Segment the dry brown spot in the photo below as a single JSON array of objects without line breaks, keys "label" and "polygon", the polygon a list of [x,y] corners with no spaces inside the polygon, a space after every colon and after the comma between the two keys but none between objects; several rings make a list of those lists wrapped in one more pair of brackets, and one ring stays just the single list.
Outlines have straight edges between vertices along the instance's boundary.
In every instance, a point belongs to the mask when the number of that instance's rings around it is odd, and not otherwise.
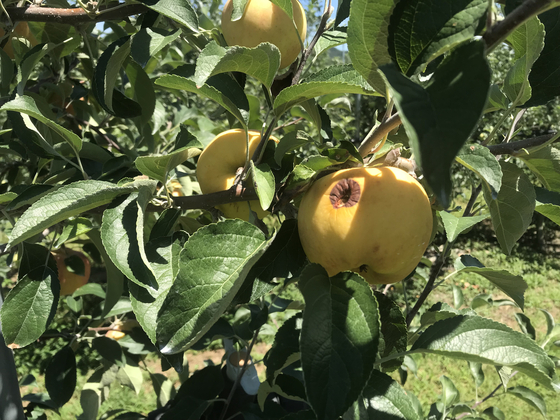
[{"label": "dry brown spot", "polygon": [[355,180],[351,179],[343,179],[336,184],[332,189],[330,193],[330,200],[333,208],[337,209],[343,207],[351,207],[357,204],[360,198],[361,194],[361,190],[359,184]]}]

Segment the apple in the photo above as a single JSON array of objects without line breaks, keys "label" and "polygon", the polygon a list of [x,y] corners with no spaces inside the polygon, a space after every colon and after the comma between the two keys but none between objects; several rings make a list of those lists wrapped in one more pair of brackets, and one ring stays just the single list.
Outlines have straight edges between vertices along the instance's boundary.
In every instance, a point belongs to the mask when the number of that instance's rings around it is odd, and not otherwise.
[{"label": "apple", "polygon": [[[196,172],[200,188],[204,194],[227,190],[233,186],[239,168],[243,168],[245,164],[247,151],[246,134],[243,129],[232,129],[221,133],[210,142],[199,156]],[[262,209],[258,200],[229,203],[217,206],[224,214],[226,218],[238,218],[248,222],[251,208],[261,219],[270,213]],[[261,139],[261,132],[254,130],[249,130],[249,158],[253,154]],[[271,140],[278,142],[272,135]]]},{"label": "apple", "polygon": [[[32,47],[38,44],[37,40],[30,30],[29,26],[27,22],[18,22],[14,28],[13,32],[11,33],[8,41],[5,45],[3,49],[8,55],[12,59],[14,59],[14,53],[12,43],[12,37],[25,38],[29,43],[31,47]],[[0,37],[3,37],[6,33],[4,29],[0,28]]]},{"label": "apple", "polygon": [[255,47],[261,43],[266,42],[273,44],[280,50],[281,56],[280,69],[287,67],[296,60],[302,49],[303,42],[306,36],[306,19],[305,12],[298,0],[292,0],[293,22],[281,8],[268,0],[248,0],[243,16],[238,20],[232,22],[231,18],[233,9],[233,0],[228,0],[222,12],[221,22],[223,37],[230,46],[236,45],[251,48]]},{"label": "apple", "polygon": [[[59,282],[60,282],[60,296],[72,295],[78,288],[88,283],[91,271],[90,261],[83,253],[75,251],[67,251],[69,252],[55,253],[54,257],[57,265]],[[84,269],[83,273],[77,273],[73,272],[68,269],[68,259],[77,257],[81,259],[83,263]]]},{"label": "apple", "polygon": [[303,248],[310,261],[322,265],[331,277],[342,271],[353,271],[358,273],[371,284],[387,284],[402,281],[415,269],[429,244],[433,225],[433,217],[429,198],[421,185],[412,177],[401,169],[387,166],[372,168],[361,167],[341,170],[318,179],[305,194],[299,207],[298,222],[299,234]]}]

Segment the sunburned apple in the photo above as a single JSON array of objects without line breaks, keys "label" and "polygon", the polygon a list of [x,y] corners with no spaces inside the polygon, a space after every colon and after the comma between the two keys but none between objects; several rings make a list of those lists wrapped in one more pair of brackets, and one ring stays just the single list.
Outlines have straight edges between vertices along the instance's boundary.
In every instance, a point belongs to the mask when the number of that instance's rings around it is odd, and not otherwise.
[{"label": "sunburned apple", "polygon": [[355,271],[372,284],[387,284],[401,281],[414,270],[428,246],[432,231],[433,219],[429,198],[421,185],[411,176],[398,168],[390,167],[369,168],[361,167],[338,171],[321,178],[312,185],[301,201],[298,218],[299,235],[304,249],[310,261],[321,264],[331,277],[342,271]]}]

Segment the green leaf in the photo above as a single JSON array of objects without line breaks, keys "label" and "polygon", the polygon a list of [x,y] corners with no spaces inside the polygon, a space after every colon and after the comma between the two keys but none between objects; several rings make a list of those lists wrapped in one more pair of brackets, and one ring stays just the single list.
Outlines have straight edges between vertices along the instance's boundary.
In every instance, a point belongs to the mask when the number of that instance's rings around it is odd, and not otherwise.
[{"label": "green leaf", "polygon": [[107,285],[106,295],[101,316],[104,317],[109,313],[118,302],[122,294],[124,287],[124,277],[122,273],[115,265],[107,253],[101,239],[99,229],[92,229],[87,234],[89,238],[97,249],[103,260],[103,264],[105,268]]},{"label": "green leaf", "polygon": [[275,196],[275,180],[273,172],[267,164],[261,164],[257,166],[251,160],[252,182],[258,196],[261,207],[265,210],[269,208]]},{"label": "green leaf", "polygon": [[137,396],[138,396],[142,388],[143,381],[142,370],[137,366],[127,364],[120,368],[117,374],[117,380],[122,386],[126,386],[135,392]]},{"label": "green leaf", "polygon": [[539,57],[535,62],[529,75],[529,83],[532,89],[532,94],[531,99],[524,104],[524,107],[532,107],[545,104],[554,98],[560,95],[560,56],[557,50],[557,44],[560,34],[560,8],[554,8],[538,15],[538,19],[544,24],[545,32],[545,45],[541,52]]},{"label": "green leaf", "polygon": [[173,42],[181,35],[181,31],[177,30],[173,32],[168,32],[158,28],[141,28],[136,34],[132,36],[131,55],[134,60],[144,68],[152,56],[153,57],[167,45]]},{"label": "green leaf", "polygon": [[543,215],[548,218],[555,223],[560,226],[560,193],[558,192],[549,191],[543,188],[539,187],[535,187],[536,197],[536,204],[535,211]]},{"label": "green leaf", "polygon": [[216,74],[231,72],[241,72],[253,77],[270,89],[280,65],[280,52],[275,45],[268,43],[262,43],[254,48],[250,48],[235,46],[229,48],[225,48],[212,41],[204,48],[197,58],[196,71],[192,79],[198,87],[203,86],[207,79]]},{"label": "green leaf", "polygon": [[15,68],[11,59],[6,52],[2,49],[0,52],[0,93],[6,97],[10,91],[10,84],[13,78]]},{"label": "green leaf", "polygon": [[271,243],[257,227],[236,218],[201,228],[189,238],[180,254],[179,272],[158,314],[156,336],[161,352],[165,354],[177,353],[191,346],[206,333],[227,308],[253,265],[260,257]]},{"label": "green leaf", "polygon": [[510,69],[505,77],[502,89],[509,99],[517,105],[521,105],[531,98],[531,86],[528,79],[533,65],[539,56],[544,46],[544,26],[536,16],[528,20],[513,31],[506,40],[514,48],[515,54],[514,58],[516,61]]},{"label": "green leaf", "polygon": [[475,258],[469,255],[463,255],[455,262],[455,267],[458,271],[475,273],[485,278],[513,299],[522,310],[524,306],[524,293],[528,286],[521,276],[517,276],[510,273],[505,270],[498,270],[486,267],[485,267]]},{"label": "green leaf", "polygon": [[308,143],[309,139],[303,135],[298,135],[301,133],[297,131],[291,131],[293,132],[286,133],[280,140],[275,150],[275,162],[279,165],[281,165],[282,160],[286,154]]},{"label": "green leaf", "polygon": [[343,420],[387,419],[388,420],[421,420],[414,407],[414,403],[409,394],[395,381],[389,376],[377,370],[373,370],[370,378],[360,397],[343,416]]},{"label": "green leaf", "polygon": [[142,0],[142,3],[149,7],[151,9],[177,22],[191,30],[193,32],[198,32],[199,24],[197,15],[189,2],[185,1],[178,2],[173,0]]},{"label": "green leaf", "polygon": [[484,382],[485,378],[485,376],[484,372],[482,368],[482,364],[477,362],[468,362],[469,366],[469,369],[475,383],[476,387],[480,387]]},{"label": "green leaf", "polygon": [[273,344],[265,356],[264,363],[267,367],[266,372],[267,381],[272,385],[275,379],[282,371],[286,367],[300,360],[299,339],[302,325],[301,312],[286,320],[278,330],[275,336]]},{"label": "green leaf", "polygon": [[444,375],[440,376],[440,381],[442,385],[442,395],[441,400],[447,408],[459,400],[460,400],[460,396],[459,392],[452,381]]},{"label": "green leaf", "polygon": [[527,155],[519,155],[519,158],[523,160],[527,166],[539,179],[548,190],[560,192],[560,149],[553,145],[551,145],[536,151],[532,151]]},{"label": "green leaf", "polygon": [[547,409],[546,404],[543,397],[538,393],[526,387],[522,386],[518,386],[507,389],[507,393],[514,395],[518,398],[524,401],[539,411],[545,420],[546,419]]},{"label": "green leaf", "polygon": [[444,208],[448,206],[451,189],[450,170],[453,160],[476,126],[484,108],[490,84],[490,70],[485,57],[484,42],[474,41],[455,48],[439,66],[425,89],[414,83],[399,72],[395,65],[385,65],[382,69],[391,87],[392,93],[416,159],[423,170],[425,178]]},{"label": "green leaf", "polygon": [[514,164],[500,161],[503,175],[501,189],[496,199],[492,198],[492,193],[486,184],[483,185],[484,198],[489,208],[495,233],[503,252],[509,255],[518,239],[522,236],[531,222],[535,206],[536,195],[533,186],[528,177],[523,171]]},{"label": "green leaf", "polygon": [[485,23],[484,19],[488,6],[487,0],[455,0],[451,2],[444,0],[421,0],[417,1],[402,1],[396,5],[390,20],[389,52],[403,73],[409,75],[423,71],[427,63],[462,43],[471,39],[480,32],[481,26]]},{"label": "green leaf", "polygon": [[385,96],[386,90],[385,82],[378,69],[381,66],[392,62],[389,52],[387,40],[390,17],[396,2],[392,0],[353,0],[350,5],[350,11],[348,29],[348,52],[354,67],[378,93]]},{"label": "green leaf", "polygon": [[359,94],[370,95],[374,93],[370,90],[366,90],[360,83],[360,80],[356,80],[353,73],[337,73],[330,79],[318,81],[306,81],[283,89],[274,101],[274,112],[279,117],[294,106],[302,103],[316,97],[328,94]]},{"label": "green leaf", "polygon": [[481,317],[460,315],[455,317],[440,321],[426,329],[413,345],[411,351],[415,353],[429,353],[441,355],[451,358],[513,368],[525,374],[548,388],[560,391],[560,382],[555,372],[554,364],[543,349],[527,336],[511,329],[503,324]]},{"label": "green leaf", "polygon": [[522,313],[516,313],[515,318],[522,332],[530,337],[531,339],[536,340],[536,332],[533,326],[532,325],[529,317]]},{"label": "green leaf", "polygon": [[157,281],[145,254],[143,229],[144,225],[144,212],[152,193],[148,187],[144,187],[138,192],[134,192],[116,206],[109,208],[104,212],[100,231],[103,244],[107,253],[116,267],[129,279],[140,286],[146,288],[158,289]]},{"label": "green leaf", "polygon": [[319,55],[325,52],[334,47],[341,45],[346,44],[347,40],[347,33],[336,29],[331,29],[323,33],[315,45],[314,50],[315,55],[313,59],[315,61]]},{"label": "green leaf", "polygon": [[290,18],[291,19],[293,19],[293,10],[292,1],[290,0],[271,0],[272,4],[273,3],[282,9]]},{"label": "green leaf", "polygon": [[151,119],[155,109],[156,97],[152,81],[140,65],[129,59],[125,64],[124,68],[133,92],[134,98],[140,106],[142,111],[140,118],[146,125]]},{"label": "green leaf", "polygon": [[[406,352],[408,340],[406,320],[398,305],[391,299],[382,293],[375,291],[374,295],[378,302],[379,308],[379,313],[381,325],[381,331],[378,350],[378,358],[385,358],[395,354]],[[404,356],[397,359],[392,359],[380,365],[384,372],[390,372],[400,367],[404,358]]]},{"label": "green leaf", "polygon": [[76,386],[77,376],[76,360],[74,352],[68,345],[55,354],[50,361],[45,373],[45,385],[51,399],[59,407],[61,407],[70,400],[74,392]]},{"label": "green leaf", "polygon": [[236,21],[240,19],[243,15],[247,4],[249,0],[232,0],[233,4],[233,7],[231,19],[232,21]]},{"label": "green leaf", "polygon": [[71,131],[57,124],[52,120],[43,115],[37,106],[34,99],[29,96],[20,96],[3,105],[0,109],[7,111],[12,111],[28,115],[36,119],[48,127],[63,138],[72,148],[76,152],[80,151],[82,146],[82,140],[75,134]]},{"label": "green leaf", "polygon": [[[245,128],[247,125],[249,114],[249,104],[247,98],[241,89],[237,84],[237,89],[240,89],[240,95],[236,90],[232,89],[228,91],[223,91],[207,83],[199,88],[197,87],[195,82],[189,78],[170,74],[161,77],[156,80],[155,84],[163,87],[172,89],[183,90],[197,94],[202,97],[210,99],[214,101],[223,107],[232,114],[241,124]],[[234,82],[231,78],[227,81],[222,79],[223,83],[231,87]],[[230,77],[223,75],[217,75],[212,78],[220,78],[220,76]]]},{"label": "green leaf", "polygon": [[305,300],[305,307],[300,342],[301,362],[308,401],[319,419],[336,419],[346,411],[358,397],[367,383],[376,357],[380,335],[380,324],[377,302],[369,285],[358,274],[347,272],[341,273],[331,278],[321,266],[314,264],[305,268],[300,277],[299,286]]},{"label": "green leaf", "polygon": [[456,161],[473,172],[483,181],[489,186],[493,193],[493,198],[495,198],[500,190],[503,176],[501,168],[495,156],[491,153],[489,149],[481,145],[475,144],[471,144],[462,148],[456,158]]},{"label": "green leaf", "polygon": [[[55,187],[51,185],[39,184],[29,185],[24,188],[24,190],[17,194],[17,198],[14,197],[11,201],[6,207],[6,210],[9,211],[15,210],[21,207],[32,204],[45,195]],[[9,194],[15,195],[15,193],[12,192],[3,194],[6,198],[10,197]]]},{"label": "green leaf", "polygon": [[158,313],[176,277],[179,267],[179,255],[187,239],[187,235],[183,232],[179,232],[172,236],[160,237],[146,244],[146,255],[154,273],[158,286],[157,291],[144,289],[133,283],[129,284],[130,297],[133,310],[138,321],[152,342],[155,344],[156,338],[156,326],[158,317]]},{"label": "green leaf", "polygon": [[22,278],[8,294],[0,311],[0,316],[2,323],[2,332],[6,344],[15,344],[24,347],[38,339],[44,332],[50,323],[56,311],[60,289],[56,273],[48,267],[42,266],[31,270]]},{"label": "green leaf", "polygon": [[484,113],[493,112],[499,110],[507,110],[509,106],[510,102],[501,90],[497,84],[492,84],[490,88],[488,99]]},{"label": "green leaf", "polygon": [[202,151],[198,148],[188,147],[184,147],[170,153],[162,155],[143,156],[137,157],[134,163],[137,169],[143,174],[164,183],[166,181],[169,171],[189,159],[199,155]]},{"label": "green leaf", "polygon": [[9,192],[1,194],[0,195],[0,204],[6,203],[10,203],[11,202],[18,197],[18,194],[17,194],[13,192]]},{"label": "green leaf", "polygon": [[93,224],[91,220],[87,218],[83,217],[76,217],[68,220],[56,242],[54,246],[55,249],[60,247],[67,241],[81,235],[86,234],[93,228]]},{"label": "green leaf", "polygon": [[443,223],[446,235],[449,242],[454,242],[458,236],[466,230],[483,220],[487,219],[490,215],[483,215],[468,217],[458,217],[453,214],[443,210],[438,212],[439,216],[440,216]]},{"label": "green leaf", "polygon": [[94,208],[110,203],[117,196],[128,193],[134,190],[134,186],[118,187],[112,183],[102,181],[86,180],[63,186],[43,197],[26,210],[18,220],[11,233],[9,246],[13,246],[39,233],[55,224]]}]

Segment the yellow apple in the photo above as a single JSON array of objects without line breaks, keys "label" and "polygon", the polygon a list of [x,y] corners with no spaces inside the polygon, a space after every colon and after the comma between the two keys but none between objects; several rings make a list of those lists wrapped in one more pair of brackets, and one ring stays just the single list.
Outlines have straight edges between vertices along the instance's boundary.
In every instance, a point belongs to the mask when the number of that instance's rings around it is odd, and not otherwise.
[{"label": "yellow apple", "polygon": [[[244,167],[246,159],[246,135],[244,129],[232,129],[221,133],[208,144],[199,157],[196,172],[201,191],[205,194],[227,190],[233,186],[238,169]],[[218,206],[227,218],[237,218],[248,221],[251,208],[261,219],[269,213],[262,209],[258,200],[229,203]],[[253,154],[261,139],[260,131],[249,130],[249,158]],[[271,140],[278,142],[272,135]]]},{"label": "yellow apple", "polygon": [[[72,295],[78,288],[88,283],[91,271],[90,260],[82,253],[74,251],[70,251],[68,252],[59,253],[53,254],[57,264],[59,283],[60,281],[60,296]],[[77,256],[83,261],[84,267],[84,271],[83,275],[69,271],[65,259],[73,256]]]},{"label": "yellow apple", "polygon": [[280,68],[287,67],[296,60],[301,50],[302,43],[306,36],[306,21],[305,12],[298,0],[292,0],[293,22],[282,9],[268,0],[248,0],[243,16],[237,21],[231,21],[233,6],[232,0],[228,0],[223,9],[221,21],[223,35],[229,46],[236,45],[251,48],[255,47],[261,43],[266,42],[273,44],[280,50],[281,56]]},{"label": "yellow apple", "polygon": [[298,224],[300,238],[304,250],[310,261],[321,264],[331,277],[343,271],[356,271],[371,284],[387,284],[401,281],[415,269],[429,244],[433,222],[430,201],[423,188],[414,178],[400,169],[392,167],[367,168],[361,167],[342,170],[323,177],[316,181],[304,196],[299,207]]},{"label": "yellow apple", "polygon": [[[20,38],[24,38],[30,42],[31,48],[39,43],[30,30],[29,26],[27,22],[20,22],[16,24],[16,25],[8,41],[3,48],[10,58],[14,60],[14,53],[12,43],[12,39],[14,36]],[[5,33],[4,29],[0,28],[0,37],[4,37]]]},{"label": "yellow apple", "polygon": [[106,332],[105,336],[109,338],[113,339],[117,341],[124,337],[127,334],[123,332],[118,330],[110,330]]}]

